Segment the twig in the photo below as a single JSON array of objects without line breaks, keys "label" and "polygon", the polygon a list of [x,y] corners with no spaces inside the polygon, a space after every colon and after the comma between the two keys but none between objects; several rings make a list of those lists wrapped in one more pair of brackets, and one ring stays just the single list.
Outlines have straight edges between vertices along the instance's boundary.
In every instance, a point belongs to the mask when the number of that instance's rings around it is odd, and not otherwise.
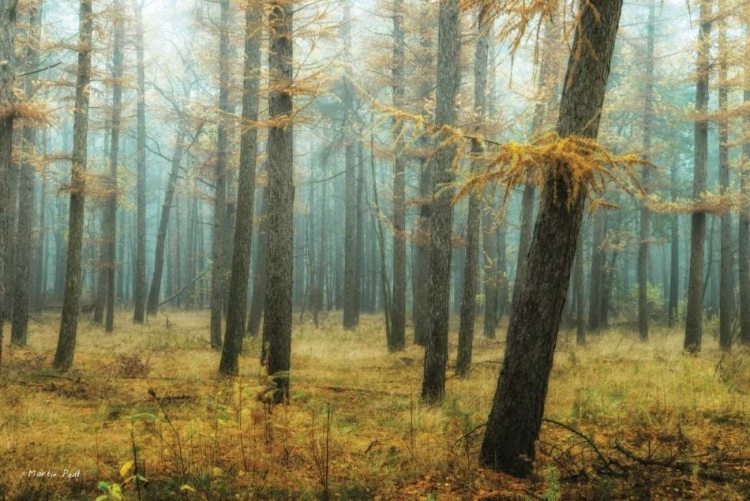
[{"label": "twig", "polygon": [[662,460],[646,458],[641,457],[626,448],[620,444],[619,440],[615,440],[615,449],[620,452],[628,458],[640,464],[648,466],[658,466],[676,470],[693,475],[691,474],[697,473],[698,477],[703,479],[721,482],[725,482],[729,480],[726,476],[716,471],[700,470],[696,464],[683,461],[677,461],[673,458],[668,460]]},{"label": "twig", "polygon": [[606,458],[601,452],[591,438],[579,431],[564,423],[548,418],[543,418],[543,421],[563,428],[578,436],[588,443],[607,468],[611,470],[611,466],[614,465],[621,469],[625,469],[620,464],[613,460]]}]

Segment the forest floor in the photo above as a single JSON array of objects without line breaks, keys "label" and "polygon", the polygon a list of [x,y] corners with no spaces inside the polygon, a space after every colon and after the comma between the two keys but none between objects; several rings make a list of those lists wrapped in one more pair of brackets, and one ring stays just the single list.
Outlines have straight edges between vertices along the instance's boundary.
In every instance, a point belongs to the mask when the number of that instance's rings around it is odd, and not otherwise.
[{"label": "forest floor", "polygon": [[30,324],[29,349],[4,349],[0,382],[0,500],[93,499],[109,490],[110,499],[148,499],[400,500],[643,499],[750,499],[750,354],[737,349],[723,358],[709,332],[700,357],[683,356],[681,332],[655,327],[649,345],[640,344],[635,333],[617,329],[590,338],[586,347],[574,346],[575,334],[561,331],[533,478],[524,481],[479,468],[476,461],[502,358],[504,333],[494,340],[476,336],[472,376],[464,381],[453,376],[456,340],[452,337],[446,402],[439,408],[419,405],[423,350],[415,345],[398,354],[387,353],[381,317],[363,316],[359,329],[344,333],[338,316],[330,315],[319,329],[308,323],[294,326],[290,404],[272,407],[257,399],[267,382],[259,365],[259,340],[247,339],[239,379],[217,377],[219,355],[208,347],[208,314],[166,311],[145,326],[134,326],[125,312],[117,318],[118,331],[110,337],[87,319],[80,324],[74,369],[62,376],[51,371],[59,319],[45,315]]}]

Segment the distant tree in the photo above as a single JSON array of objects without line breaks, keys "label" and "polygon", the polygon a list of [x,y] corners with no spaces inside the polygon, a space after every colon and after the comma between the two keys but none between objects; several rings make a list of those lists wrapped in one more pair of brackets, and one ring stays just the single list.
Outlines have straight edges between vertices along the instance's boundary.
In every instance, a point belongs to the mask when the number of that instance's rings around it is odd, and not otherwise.
[{"label": "distant tree", "polygon": [[[708,126],[707,112],[709,95],[710,49],[711,44],[712,0],[700,0],[700,6],[698,39],[699,43],[696,62],[696,87],[695,108],[697,115],[694,128],[694,165],[693,196],[696,201],[703,195],[707,188]],[[691,239],[688,292],[684,346],[685,350],[690,353],[700,353],[702,337],[704,270],[706,212],[697,209],[691,216]]]},{"label": "distant tree", "polygon": [[[738,247],[740,302],[740,341],[745,345],[750,344],[750,203],[746,202],[740,209]],[[743,133],[745,138],[743,142],[742,156],[745,166],[740,175],[740,186],[742,194],[746,197],[750,195],[750,171],[746,168],[750,160],[750,122],[750,114],[745,114],[743,121]],[[746,6],[744,14],[746,16],[745,23],[743,82],[743,102],[746,104],[750,103],[750,10]]]},{"label": "distant tree", "polygon": [[[456,375],[461,376],[466,376],[470,370],[476,311],[476,289],[479,248],[480,212],[481,193],[477,193],[470,197],[466,231],[466,259],[464,275],[464,284],[461,308]],[[489,23],[487,17],[480,12],[478,16],[474,66],[474,110],[478,126],[478,131],[485,118],[486,109],[487,71],[489,48]],[[476,156],[472,161],[472,172],[478,173],[482,164],[480,156],[483,152],[483,145],[478,139],[473,141],[472,152]]]},{"label": "distant tree", "polygon": [[269,117],[273,124],[269,129],[268,146],[268,192],[267,280],[263,329],[263,338],[268,344],[267,372],[276,385],[275,402],[288,399],[291,350],[293,267],[294,256],[293,237],[293,205],[294,197],[293,168],[293,126],[292,122],[293,102],[293,19],[294,7],[291,2],[274,0],[270,4],[269,24],[270,34],[269,69],[271,76],[269,102]]},{"label": "distant tree", "polygon": [[[528,476],[532,471],[532,464],[535,457],[535,443],[539,435],[555,347],[586,197],[586,191],[570,185],[571,181],[566,175],[574,166],[562,164],[546,175],[542,199],[527,262],[527,270],[510,315],[504,361],[481,449],[480,460],[482,465],[518,476]],[[560,106],[557,133],[562,139],[571,136],[596,139],[623,0],[597,0],[589,4],[582,1]]]},{"label": "distant tree", "polygon": [[227,314],[227,321],[224,345],[219,370],[222,374],[238,374],[238,358],[242,348],[242,340],[245,334],[245,322],[252,236],[257,147],[257,129],[253,124],[258,121],[261,51],[262,5],[250,3],[246,6],[245,25],[245,53],[242,118],[245,124],[241,138],[237,214]]},{"label": "distant tree", "polygon": [[[445,389],[445,375],[448,352],[448,339],[450,304],[451,241],[453,212],[452,200],[453,164],[456,153],[456,145],[444,146],[435,153],[435,180],[431,216],[430,268],[431,272],[430,297],[430,312],[431,322],[424,362],[424,370],[421,399],[431,404],[443,401]],[[441,0],[440,5],[438,44],[437,81],[435,122],[438,127],[455,124],[455,104],[460,81],[459,61],[460,51],[460,16],[458,0]]]},{"label": "distant tree", "polygon": [[80,303],[84,217],[84,208],[86,181],[89,98],[91,75],[92,35],[93,27],[92,0],[81,0],[79,11],[79,29],[78,62],[74,116],[73,142],[68,231],[66,268],[62,315],[57,347],[53,363],[54,370],[67,371],[72,365],[74,356]]},{"label": "distant tree", "polygon": [[253,279],[253,285],[251,301],[247,324],[247,331],[250,336],[254,337],[258,335],[264,310],[266,285],[268,276],[267,263],[268,215],[268,191],[265,187],[261,189],[260,218],[258,233],[258,237],[255,275]]}]

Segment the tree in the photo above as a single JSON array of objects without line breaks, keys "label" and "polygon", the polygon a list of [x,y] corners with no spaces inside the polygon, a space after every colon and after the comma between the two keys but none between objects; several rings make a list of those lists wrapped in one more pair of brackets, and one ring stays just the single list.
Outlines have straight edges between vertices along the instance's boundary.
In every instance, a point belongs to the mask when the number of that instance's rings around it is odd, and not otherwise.
[{"label": "tree", "polygon": [[133,0],[133,7],[135,14],[136,34],[135,38],[137,77],[137,148],[136,152],[137,178],[136,252],[135,259],[134,308],[134,322],[142,324],[145,320],[146,286],[146,144],[145,89],[144,42],[144,35],[142,15],[144,0]]},{"label": "tree", "polygon": [[[452,229],[453,163],[456,153],[456,145],[442,145],[435,155],[435,181],[431,214],[430,268],[431,272],[430,299],[430,312],[431,322],[424,362],[424,370],[421,399],[429,403],[438,403],[443,400],[445,389],[445,375],[447,360],[450,301],[451,237]],[[459,61],[460,51],[459,0],[441,0],[439,16],[437,79],[435,123],[439,127],[453,125],[455,120],[455,103],[460,81]],[[440,137],[447,138],[448,133],[444,132]]]},{"label": "tree", "polygon": [[[405,160],[402,149],[403,120],[397,119],[393,131],[394,140],[393,177],[394,196],[393,207],[393,291],[391,313],[391,325],[388,347],[389,351],[402,351],[405,347],[406,299],[406,254],[405,227],[406,223],[405,186]],[[392,61],[393,90],[393,104],[396,109],[401,109],[404,104],[404,76],[405,36],[403,23],[404,9],[403,0],[393,0],[393,29],[394,45]]]},{"label": "tree", "polygon": [[[740,339],[743,344],[750,344],[750,202],[742,205],[740,212],[738,235],[738,247],[740,302]],[[746,138],[743,142],[742,157],[744,164],[740,177],[740,185],[741,191],[744,196],[750,195],[750,172],[749,168],[750,160],[750,140],[748,135],[750,131],[750,114],[745,114],[743,121],[743,132]],[[750,35],[750,17],[745,20],[744,65],[743,100],[745,104],[750,103]],[[750,12],[750,8],[745,13],[746,17]]]},{"label": "tree", "polygon": [[[13,114],[6,112],[0,120],[0,361],[2,356],[3,328],[5,313],[3,309],[7,271],[6,266],[6,259],[8,248],[8,213],[11,209],[8,204],[10,187],[9,182],[13,136]],[[15,46],[16,0],[0,0],[0,60],[7,62],[0,66],[0,108],[10,110],[13,106],[13,87],[15,72]]]},{"label": "tree", "polygon": [[[539,435],[556,341],[586,198],[586,190],[573,185],[566,178],[574,167],[561,161],[546,177],[542,199],[527,262],[527,270],[510,315],[505,355],[480,454],[480,462],[485,466],[518,476],[529,476],[535,455],[535,443]],[[559,112],[557,135],[562,138],[573,136],[596,139],[623,0],[597,0],[581,4]]]},{"label": "tree", "polygon": [[[26,346],[29,306],[30,266],[33,255],[32,248],[32,221],[34,202],[34,169],[33,164],[37,140],[37,127],[33,124],[27,124],[23,130],[22,146],[25,153],[22,160],[19,195],[17,255],[15,262],[15,281],[16,287],[12,312],[12,322],[11,343],[18,346]],[[38,68],[40,59],[39,54],[41,39],[42,2],[39,0],[31,4],[28,11],[29,21],[29,38],[25,49],[26,67],[28,72],[35,72]],[[37,72],[26,77],[24,88],[25,97],[28,102],[35,94]]]},{"label": "tree", "polygon": [[253,125],[258,119],[259,97],[258,93],[260,80],[259,71],[261,64],[261,39],[262,7],[250,4],[246,8],[246,16],[245,57],[242,118],[245,123],[241,139],[237,214],[228,303],[225,339],[219,370],[223,374],[238,374],[238,358],[242,348],[242,342],[245,332],[245,321],[252,235],[257,148],[257,128]]},{"label": "tree", "polygon": [[[695,107],[697,115],[694,128],[694,165],[693,196],[695,200],[699,200],[707,189],[708,121],[706,115],[709,97],[710,45],[710,37],[712,10],[712,0],[700,0],[700,6],[698,39],[699,43],[696,62],[697,73]],[[690,353],[697,353],[701,351],[703,308],[703,293],[706,213],[699,209],[691,214],[691,239],[688,292],[684,346],[685,350]]]},{"label": "tree", "polygon": [[247,331],[250,336],[255,337],[260,331],[260,326],[264,311],[265,293],[268,273],[267,268],[268,205],[268,193],[267,188],[262,188],[260,196],[261,200],[260,205],[260,220],[259,224],[255,275],[253,281],[252,295],[247,325]]},{"label": "tree", "polygon": [[[470,197],[466,235],[466,256],[463,294],[461,308],[458,349],[456,372],[457,376],[466,376],[470,371],[476,308],[476,279],[479,248],[480,213],[480,192]],[[474,68],[474,111],[478,125],[483,122],[486,109],[487,69],[489,48],[488,17],[480,12],[478,16]],[[472,161],[472,172],[477,173],[482,165],[479,157],[483,152],[483,145],[478,139],[473,141],[472,152],[476,156]]]},{"label": "tree", "polygon": [[[650,213],[646,204],[642,202],[640,213],[640,226],[638,256],[638,319],[639,337],[641,341],[647,341],[649,336],[648,279],[649,246],[648,241],[650,237]],[[654,36],[655,14],[655,1],[652,0],[649,5],[649,10],[647,32],[647,45],[645,57],[646,78],[645,87],[643,121],[643,157],[650,160],[652,137],[654,86]],[[644,190],[649,191],[649,184],[650,166],[644,166],[642,170],[642,183]]]},{"label": "tree", "polygon": [[267,280],[263,329],[263,340],[268,343],[267,366],[269,375],[273,380],[277,389],[274,396],[276,403],[288,399],[291,348],[293,266],[294,255],[293,238],[293,207],[294,195],[293,172],[293,125],[292,121],[293,103],[293,4],[284,0],[273,0],[270,6],[269,23],[270,35],[269,70],[271,75],[269,101],[269,117],[273,125],[269,128],[268,145],[268,192]]},{"label": "tree", "polygon": [[75,101],[72,160],[66,266],[62,315],[57,347],[53,363],[54,370],[67,371],[72,366],[75,349],[81,287],[85,192],[86,184],[85,172],[87,165],[88,113],[91,72],[92,34],[93,29],[92,0],[81,0],[79,11],[79,29],[78,64]]}]

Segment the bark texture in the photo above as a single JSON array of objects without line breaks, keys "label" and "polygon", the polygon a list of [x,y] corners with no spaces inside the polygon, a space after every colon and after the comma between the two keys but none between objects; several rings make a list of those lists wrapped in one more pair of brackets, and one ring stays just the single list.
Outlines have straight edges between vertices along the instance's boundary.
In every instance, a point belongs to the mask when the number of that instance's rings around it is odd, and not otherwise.
[{"label": "bark texture", "polygon": [[[535,444],[539,434],[558,331],[576,248],[586,195],[581,190],[574,199],[566,180],[549,174],[546,181],[528,259],[528,269],[510,316],[504,361],[480,454],[480,464],[518,476],[527,476],[531,473],[535,454]],[[596,139],[623,0],[600,0],[583,5],[570,59],[560,107],[557,132],[562,137],[575,135]]]}]

